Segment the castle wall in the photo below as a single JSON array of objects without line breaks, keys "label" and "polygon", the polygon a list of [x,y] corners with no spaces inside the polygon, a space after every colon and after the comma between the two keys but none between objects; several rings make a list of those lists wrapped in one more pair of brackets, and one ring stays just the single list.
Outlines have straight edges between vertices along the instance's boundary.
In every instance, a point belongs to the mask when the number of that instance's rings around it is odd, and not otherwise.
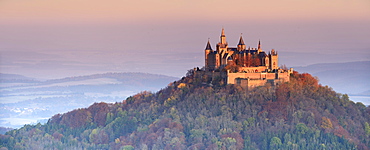
[{"label": "castle wall", "polygon": [[248,80],[248,87],[253,87],[262,86],[266,84],[267,82],[267,80]]},{"label": "castle wall", "polygon": [[253,85],[257,85],[264,84],[268,81],[266,80],[273,80],[277,82],[287,82],[289,81],[290,73],[288,72],[270,73],[263,72],[255,73],[232,73],[228,72],[227,75],[227,84],[238,84],[236,83],[240,81],[236,81],[242,79],[249,79],[250,83],[249,81],[248,85],[252,84]]},{"label": "castle wall", "polygon": [[266,84],[267,82],[267,80],[260,80],[248,79],[238,78],[234,81],[236,81],[235,83],[236,85],[240,85],[240,86],[249,88],[253,87],[262,86]]},{"label": "castle wall", "polygon": [[267,73],[266,78],[269,79],[275,79],[276,77],[276,73]]},{"label": "castle wall", "polygon": [[239,68],[241,72],[253,73],[256,72],[263,72],[267,70],[265,69],[269,69],[265,66],[260,66],[258,67],[241,67]]},{"label": "castle wall", "polygon": [[220,54],[216,53],[215,56],[215,68],[219,68],[221,65]]},{"label": "castle wall", "polygon": [[206,50],[205,53],[205,65],[207,66],[205,66],[207,70],[214,70],[216,66],[215,67],[216,61],[215,54],[210,51],[212,50]]},{"label": "castle wall", "polygon": [[236,83],[236,79],[238,78],[247,79],[247,78],[252,79],[262,79],[266,77],[266,73],[227,73],[227,84],[234,84]]},{"label": "castle wall", "polygon": [[289,82],[290,80],[290,74],[292,74],[288,71],[284,72],[281,72],[276,75],[278,75],[277,78],[281,80],[279,81],[285,82]]}]

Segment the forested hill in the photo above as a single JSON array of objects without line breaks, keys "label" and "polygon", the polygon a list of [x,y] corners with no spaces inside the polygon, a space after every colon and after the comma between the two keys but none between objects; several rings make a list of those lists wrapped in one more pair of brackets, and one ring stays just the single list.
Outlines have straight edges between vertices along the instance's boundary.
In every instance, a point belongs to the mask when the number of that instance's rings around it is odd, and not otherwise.
[{"label": "forested hill", "polygon": [[85,109],[74,110],[68,113],[55,115],[44,125],[27,125],[17,130],[10,131],[0,137],[0,145],[11,149],[370,149],[370,108],[365,106],[361,103],[355,103],[349,100],[347,95],[338,94],[330,88],[319,85],[317,80],[309,74],[300,74],[296,72],[291,76],[291,82],[282,84],[276,87],[268,85],[248,90],[232,85],[224,85],[223,80],[216,78],[212,80],[206,76],[199,76],[190,71],[187,76],[161,90],[156,93],[142,92],[128,98],[122,102],[113,104],[101,103],[96,103]]}]

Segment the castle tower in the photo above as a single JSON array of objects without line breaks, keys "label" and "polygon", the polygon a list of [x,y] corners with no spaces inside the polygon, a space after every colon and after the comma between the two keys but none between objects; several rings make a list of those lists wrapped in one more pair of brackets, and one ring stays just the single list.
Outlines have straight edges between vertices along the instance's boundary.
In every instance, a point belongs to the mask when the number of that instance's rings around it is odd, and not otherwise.
[{"label": "castle tower", "polygon": [[215,66],[214,68],[216,68],[214,69],[220,68],[221,64],[221,54],[217,53],[213,56],[215,57],[214,61],[215,59],[215,64],[214,62]]},{"label": "castle tower", "polygon": [[240,51],[245,50],[246,49],[246,45],[244,44],[244,40],[243,39],[241,34],[238,45],[237,46],[237,50]]},{"label": "castle tower", "polygon": [[[222,28],[220,39],[220,42],[217,44],[216,49],[217,53],[222,54],[226,52],[228,47],[228,42],[227,44],[225,33],[224,28]],[[223,57],[222,55],[221,57]]]},{"label": "castle tower", "polygon": [[269,57],[265,57],[264,60],[264,65],[268,68],[270,68],[270,61]]},{"label": "castle tower", "polygon": [[212,57],[213,52],[209,39],[208,40],[205,50],[205,66],[206,70],[213,70],[214,68],[214,60],[213,62],[214,57]]},{"label": "castle tower", "polygon": [[259,39],[258,48],[258,53],[262,52],[261,45],[261,43]]},{"label": "castle tower", "polygon": [[226,40],[225,31],[224,33],[224,28],[222,28],[220,39],[220,43],[223,44],[227,44]]},{"label": "castle tower", "polygon": [[269,55],[270,59],[270,69],[273,70],[280,68],[278,66],[278,56],[277,52],[273,49],[271,50],[271,54]]}]

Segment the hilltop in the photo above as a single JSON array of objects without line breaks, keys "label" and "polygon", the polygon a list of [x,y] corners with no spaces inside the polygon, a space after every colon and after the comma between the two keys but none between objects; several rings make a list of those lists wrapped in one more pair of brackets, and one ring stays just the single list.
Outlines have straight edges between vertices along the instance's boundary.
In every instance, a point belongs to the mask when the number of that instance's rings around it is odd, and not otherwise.
[{"label": "hilltop", "polygon": [[8,132],[0,138],[2,146],[12,149],[114,149],[369,149],[370,145],[370,107],[366,107],[361,103],[355,103],[349,100],[347,95],[338,94],[329,87],[318,84],[318,80],[307,73],[301,74],[294,72],[291,76],[290,82],[282,83],[276,86],[266,85],[247,90],[238,85],[227,85],[221,80],[215,80],[209,81],[209,76],[197,76],[191,69],[186,76],[155,93],[145,91],[132,96],[121,102],[114,103],[96,103],[87,108],[79,109],[63,114],[54,115],[45,125],[27,125],[22,128]]}]

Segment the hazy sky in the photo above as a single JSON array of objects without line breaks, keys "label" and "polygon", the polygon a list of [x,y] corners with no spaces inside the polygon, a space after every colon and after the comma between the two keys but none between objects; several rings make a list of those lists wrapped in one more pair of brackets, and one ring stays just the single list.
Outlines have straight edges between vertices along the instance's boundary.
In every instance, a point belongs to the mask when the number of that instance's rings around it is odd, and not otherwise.
[{"label": "hazy sky", "polygon": [[138,0],[133,1],[119,0],[0,0],[0,72],[21,74],[32,77],[45,78],[56,78],[97,73],[114,72],[146,72],[181,77],[191,68],[204,65],[204,48],[209,37],[213,48],[219,40],[221,28],[224,27],[229,45],[234,47],[237,43],[241,32],[247,46],[256,47],[260,38],[263,50],[269,51],[273,48],[279,52],[280,63],[289,66],[299,66],[325,62],[344,62],[370,60],[370,0],[364,0],[233,0],[229,1],[221,0]]}]

